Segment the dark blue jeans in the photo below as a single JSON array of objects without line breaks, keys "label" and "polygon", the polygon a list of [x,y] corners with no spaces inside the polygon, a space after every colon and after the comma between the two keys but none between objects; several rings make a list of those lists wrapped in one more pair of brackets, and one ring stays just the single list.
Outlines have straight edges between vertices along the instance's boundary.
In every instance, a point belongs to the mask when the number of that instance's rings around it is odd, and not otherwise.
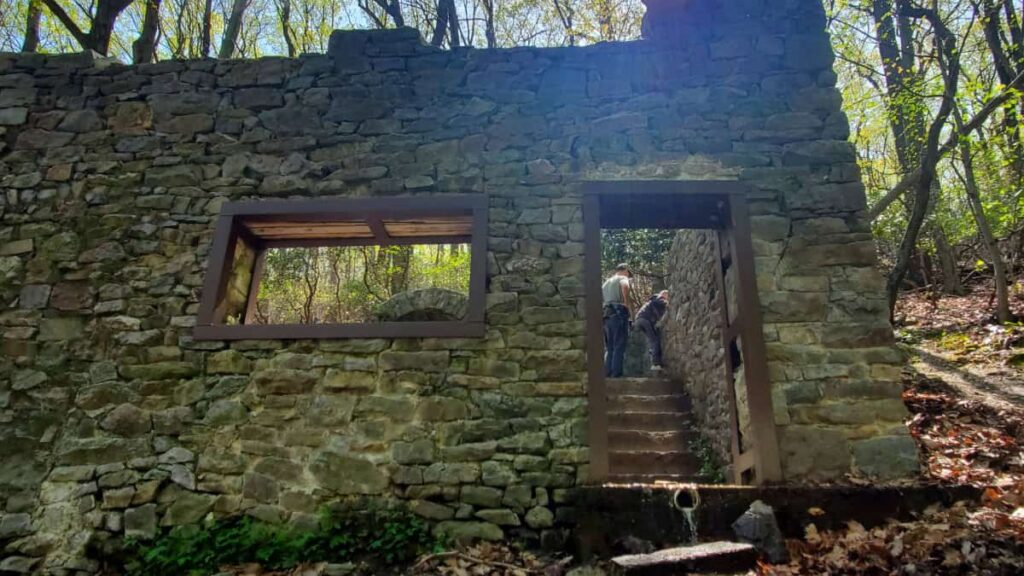
[{"label": "dark blue jeans", "polygon": [[662,366],[661,334],[659,329],[646,318],[641,317],[636,320],[635,325],[637,329],[643,333],[647,340],[651,361],[653,366]]},{"label": "dark blue jeans", "polygon": [[615,378],[623,376],[624,357],[628,341],[629,327],[629,316],[628,309],[621,305],[613,305],[613,309],[610,313],[606,310],[603,322],[605,347],[605,376]]}]

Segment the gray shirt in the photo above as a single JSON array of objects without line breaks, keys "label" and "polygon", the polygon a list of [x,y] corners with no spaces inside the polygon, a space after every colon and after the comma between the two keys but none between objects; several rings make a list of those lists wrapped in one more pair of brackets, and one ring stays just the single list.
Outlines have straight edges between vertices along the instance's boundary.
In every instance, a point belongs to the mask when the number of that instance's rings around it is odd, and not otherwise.
[{"label": "gray shirt", "polygon": [[603,282],[602,289],[603,303],[608,304],[615,303],[625,305],[622,296],[622,284],[629,285],[629,281],[628,277],[619,275],[613,275]]}]

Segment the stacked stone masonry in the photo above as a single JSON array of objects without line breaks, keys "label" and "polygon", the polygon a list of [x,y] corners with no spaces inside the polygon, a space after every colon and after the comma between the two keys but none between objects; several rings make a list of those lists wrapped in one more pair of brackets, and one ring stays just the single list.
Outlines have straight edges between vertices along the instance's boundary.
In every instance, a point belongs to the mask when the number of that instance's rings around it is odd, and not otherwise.
[{"label": "stacked stone masonry", "polygon": [[[200,60],[127,66],[91,55],[0,55],[0,320],[3,354],[0,360],[0,569],[66,574],[97,570],[86,551],[105,538],[149,537],[163,528],[241,512],[270,522],[310,523],[323,503],[363,495],[397,496],[449,533],[495,539],[514,537],[558,545],[572,522],[571,490],[588,479],[580,181],[606,179],[737,180],[750,184],[757,270],[785,473],[790,480],[834,478],[851,471],[883,476],[907,475],[916,466],[897,386],[900,359],[892,347],[870,233],[861,218],[865,200],[837,91],[821,5],[811,0],[740,0],[719,11],[707,0],[647,24],[648,40],[573,48],[436,51],[409,30],[335,33],[328,55],[229,61]],[[224,201],[275,198],[429,195],[448,193],[490,195],[486,338],[298,341],[195,341],[192,335],[215,219]]]}]

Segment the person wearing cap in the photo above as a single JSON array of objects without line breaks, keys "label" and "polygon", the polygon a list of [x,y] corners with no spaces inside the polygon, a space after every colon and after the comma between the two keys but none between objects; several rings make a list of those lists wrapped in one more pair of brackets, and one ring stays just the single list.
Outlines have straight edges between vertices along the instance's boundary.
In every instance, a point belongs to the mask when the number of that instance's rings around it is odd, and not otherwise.
[{"label": "person wearing cap", "polygon": [[653,294],[637,313],[635,320],[635,327],[646,336],[652,364],[652,370],[656,372],[662,369],[661,331],[658,325],[659,321],[663,318],[667,309],[669,293],[666,289],[654,295]]},{"label": "person wearing cap", "polygon": [[603,326],[605,346],[605,373],[607,377],[622,377],[625,353],[628,341],[629,330],[632,316],[629,306],[629,296],[631,272],[628,265],[623,263],[616,266],[612,275],[604,281],[602,286],[603,308]]}]

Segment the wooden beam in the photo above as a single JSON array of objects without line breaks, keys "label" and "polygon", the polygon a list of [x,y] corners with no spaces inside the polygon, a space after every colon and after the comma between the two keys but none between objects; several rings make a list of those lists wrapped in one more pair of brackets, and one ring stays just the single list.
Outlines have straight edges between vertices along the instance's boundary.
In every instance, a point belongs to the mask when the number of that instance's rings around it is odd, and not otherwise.
[{"label": "wooden beam", "polygon": [[607,397],[604,364],[604,351],[601,282],[600,199],[596,194],[583,197],[584,255],[585,342],[586,356],[588,412],[588,437],[590,460],[590,482],[599,483],[607,479],[609,471]]},{"label": "wooden beam", "polygon": [[737,271],[738,295],[738,311],[737,318],[741,319],[741,339],[744,374],[753,440],[755,444],[756,482],[775,482],[783,479],[768,369],[766,348],[764,340],[761,305],[759,301],[749,218],[745,195],[733,194],[730,198],[730,210],[732,217],[732,243],[733,261]]},{"label": "wooden beam", "polygon": [[237,228],[233,218],[229,216],[220,216],[216,221],[213,240],[210,249],[205,277],[200,300],[200,305],[197,317],[198,324],[213,324],[222,320],[215,317],[215,312],[219,303],[223,298],[233,262],[237,232]]}]

